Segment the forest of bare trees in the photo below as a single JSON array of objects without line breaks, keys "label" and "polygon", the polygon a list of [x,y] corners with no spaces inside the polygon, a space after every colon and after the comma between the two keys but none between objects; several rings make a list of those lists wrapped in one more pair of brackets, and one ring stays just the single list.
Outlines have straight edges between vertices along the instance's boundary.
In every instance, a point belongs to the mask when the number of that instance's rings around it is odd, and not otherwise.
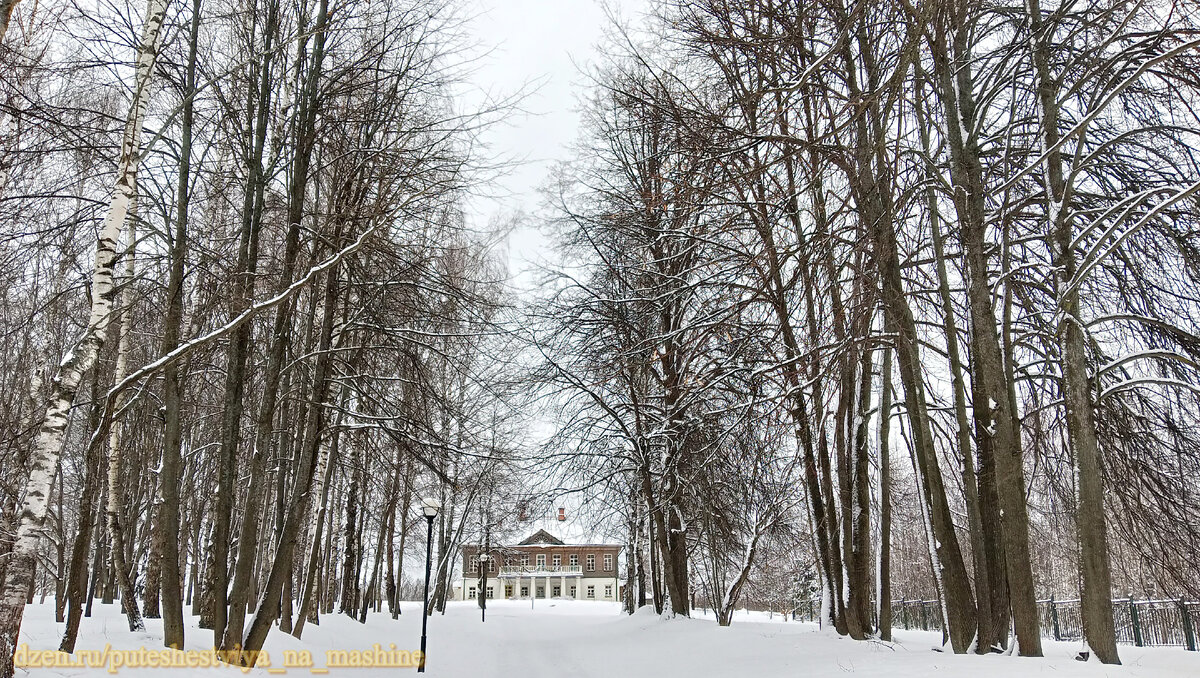
[{"label": "forest of bare trees", "polygon": [[164,647],[182,648],[193,615],[226,662],[252,667],[270,632],[300,635],[324,615],[400,615],[400,600],[418,600],[426,547],[419,498],[437,498],[430,614],[447,609],[462,546],[513,538],[513,512],[571,497],[592,528],[623,542],[624,611],[649,605],[668,617],[711,608],[722,626],[744,605],[781,610],[818,597],[821,623],[855,639],[891,640],[893,599],[936,599],[946,644],[955,652],[1042,654],[1040,597],[1079,598],[1087,647],[1103,663],[1119,663],[1111,598],[1200,596],[1200,101],[1200,7],[1174,1],[653,0],[645,13],[612,22],[601,62],[587,65],[579,142],[545,181],[544,202],[519,217],[543,229],[554,253],[528,291],[511,284],[502,226],[481,227],[470,210],[501,169],[479,137],[519,109],[516,97],[467,105],[461,90],[471,59],[455,0],[171,0],[25,3],[0,1],[0,650],[0,678],[10,678],[26,604],[51,598],[70,653],[96,602],[118,603],[132,632],[161,617]]},{"label": "forest of bare trees", "polygon": [[1200,555],[1196,384],[1200,161],[1196,130],[1197,15],[1194,4],[1166,2],[977,3],[969,2],[663,0],[643,23],[613,29],[609,58],[594,67],[577,160],[562,166],[550,189],[555,237],[570,257],[547,277],[536,340],[548,358],[542,382],[564,402],[553,462],[575,486],[597,476],[636,559],[629,601],[687,615],[697,596],[726,624],[743,594],[771,601],[780,568],[793,573],[792,596],[820,595],[822,619],[854,638],[891,637],[890,602],[900,596],[937,598],[954,652],[1006,649],[1041,655],[1038,596],[1080,597],[1088,645],[1100,660],[1116,664],[1112,595],[1197,595]]}]

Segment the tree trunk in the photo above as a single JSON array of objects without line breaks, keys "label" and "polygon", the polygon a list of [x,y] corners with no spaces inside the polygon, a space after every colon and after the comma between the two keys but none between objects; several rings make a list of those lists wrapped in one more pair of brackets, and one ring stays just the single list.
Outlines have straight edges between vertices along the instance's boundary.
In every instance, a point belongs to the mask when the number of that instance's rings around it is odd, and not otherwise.
[{"label": "tree trunk", "polygon": [[[976,605],[950,511],[929,423],[918,335],[915,320],[904,289],[895,230],[896,220],[892,203],[893,185],[885,133],[886,122],[878,98],[871,98],[853,123],[856,142],[854,164],[848,176],[859,219],[871,243],[878,274],[886,328],[896,336],[895,344],[923,497],[928,511],[932,540],[930,546],[935,575],[942,591],[946,633],[956,653],[966,653],[975,637],[977,629]],[[875,92],[879,86],[879,75],[869,32],[864,20],[856,17],[854,30],[868,91]],[[846,64],[847,84],[853,97],[864,97],[857,83],[857,66],[847,41],[843,41],[842,52]]]},{"label": "tree trunk", "polygon": [[318,574],[322,563],[329,563],[329,555],[322,559],[323,538],[326,534],[325,522],[328,511],[330,489],[333,472],[336,467],[339,450],[340,434],[335,426],[318,465],[318,472],[314,479],[317,484],[313,490],[314,501],[308,540],[309,544],[309,553],[306,559],[305,576],[297,619],[291,632],[296,638],[300,638],[306,623],[311,618],[316,621],[313,612],[320,609],[318,588],[320,581]]},{"label": "tree trunk", "polygon": [[358,502],[362,478],[362,450],[358,436],[351,432],[348,442],[350,449],[349,462],[351,479],[345,502],[345,520],[343,526],[343,537],[344,541],[341,589],[341,612],[354,619],[357,613],[357,589],[358,583],[356,572],[362,546],[358,540]]},{"label": "tree trunk", "polygon": [[1029,0],[1031,47],[1036,71],[1044,148],[1053,149],[1045,157],[1045,199],[1058,305],[1062,318],[1059,333],[1063,400],[1065,406],[1068,444],[1077,464],[1078,498],[1076,517],[1080,546],[1080,565],[1082,577],[1081,608],[1085,640],[1102,663],[1120,665],[1111,600],[1111,578],[1104,508],[1104,491],[1091,382],[1087,370],[1086,341],[1080,311],[1078,287],[1072,284],[1077,271],[1070,206],[1071,186],[1064,176],[1061,152],[1055,148],[1059,141],[1058,87],[1050,72],[1051,33],[1043,23],[1039,0]]},{"label": "tree trunk", "polygon": [[[292,301],[282,304],[275,317],[260,409],[256,423],[250,471],[250,480],[238,540],[238,546],[223,635],[220,641],[225,657],[235,664],[240,658],[230,655],[241,647],[246,607],[251,598],[250,579],[255,568],[259,529],[266,484],[263,476],[275,421],[275,408],[288,338],[287,329],[291,319]],[[253,150],[248,160],[247,196],[246,204],[250,206],[252,223],[261,223],[264,206],[263,156],[268,125],[271,95],[271,63],[272,47],[277,29],[278,2],[270,0],[264,32],[261,62],[256,78],[258,86],[257,92],[250,88],[250,110],[255,111]],[[290,226],[278,293],[293,283],[295,257]],[[306,170],[302,180],[307,181]]]},{"label": "tree trunk", "polygon": [[[986,653],[1004,631],[996,628],[992,607],[994,596],[999,595],[994,586],[994,567],[1002,558],[1002,552],[994,549],[996,542],[993,535],[997,528],[989,521],[986,525],[981,516],[981,494],[986,494],[989,474],[977,474],[971,437],[971,427],[967,412],[967,399],[962,356],[960,350],[958,328],[945,259],[945,251],[936,192],[932,186],[934,177],[930,169],[931,186],[926,192],[927,205],[944,332],[950,369],[957,445],[962,464],[962,480],[974,569],[978,611],[978,634],[977,651]],[[917,95],[914,100],[918,121],[924,121],[923,91],[919,83],[924,75],[918,64],[914,64],[917,78]],[[923,151],[928,156],[932,154],[927,124],[920,122],[918,128]],[[981,451],[980,458],[990,458]],[[979,484],[986,485],[982,493]]]},{"label": "tree trunk", "polygon": [[[88,445],[85,454],[85,475],[78,509],[79,523],[73,546],[68,577],[67,600],[68,605],[65,632],[59,647],[62,652],[73,653],[77,638],[79,625],[88,588],[89,561],[96,504],[102,488],[101,478],[105,462],[99,445]],[[99,422],[102,398],[100,385],[94,372],[91,393],[92,406],[88,429],[94,431]]]},{"label": "tree trunk", "polygon": [[[136,632],[145,631],[145,626],[134,593],[130,571],[126,556],[125,533],[120,519],[123,481],[122,469],[123,453],[122,438],[123,422],[113,421],[109,426],[107,443],[108,457],[106,520],[107,530],[111,545],[111,567],[121,591],[122,603],[130,631]],[[119,383],[126,377],[127,369],[133,306],[132,287],[135,280],[136,222],[136,193],[131,203],[128,224],[128,246],[125,255],[125,274],[126,282],[120,297],[121,317],[117,339],[117,357],[113,382]],[[118,394],[113,405],[114,411],[119,411],[125,404],[125,394]]]},{"label": "tree trunk", "polygon": [[[243,649],[241,660],[243,666],[253,666],[273,623],[280,612],[282,591],[285,579],[290,576],[293,553],[318,458],[325,402],[330,384],[331,351],[335,307],[338,296],[337,266],[333,266],[326,274],[321,326],[316,365],[314,370],[312,395],[309,401],[304,443],[295,471],[295,480],[272,567],[252,624],[242,645]],[[328,10],[327,0],[321,0],[318,22],[317,43],[314,54],[323,52],[324,28]],[[339,226],[332,235],[333,243],[340,243],[341,235]]]},{"label": "tree trunk", "polygon": [[858,423],[852,451],[853,466],[852,471],[853,484],[851,502],[852,512],[844,518],[853,525],[853,536],[848,561],[849,594],[847,603],[848,615],[857,616],[857,624],[864,637],[872,631],[871,596],[873,588],[871,578],[871,537],[870,518],[871,510],[868,432],[872,377],[872,351],[863,349],[860,361],[860,381],[858,389],[858,400],[855,419]]},{"label": "tree trunk", "polygon": [[[164,646],[182,649],[184,642],[182,579],[179,568],[180,490],[180,477],[182,470],[182,379],[179,367],[173,363],[164,367],[163,378],[164,435],[160,478],[162,501],[159,510],[157,533],[164,637]],[[188,220],[190,197],[190,161],[192,146],[193,97],[196,90],[196,58],[200,0],[193,0],[188,57],[185,79],[186,96],[182,113],[179,174],[174,232],[170,245],[170,269],[167,290],[167,310],[162,347],[164,356],[178,347],[183,324],[184,272],[188,246]],[[193,563],[200,562],[195,552],[192,558]]]},{"label": "tree trunk", "polygon": [[888,642],[892,641],[891,582],[891,566],[890,562],[891,548],[891,474],[890,451],[890,423],[892,404],[892,348],[883,349],[883,362],[881,370],[881,390],[879,432],[878,432],[880,475],[879,485],[880,507],[880,541],[878,561],[878,624],[880,639]]},{"label": "tree trunk", "polygon": [[[1011,606],[1021,655],[1041,656],[1041,642],[1028,540],[1028,523],[1019,424],[1012,409],[992,299],[986,243],[985,187],[976,133],[977,115],[966,28],[966,5],[960,2],[951,10],[953,51],[936,50],[942,57],[936,59],[951,158],[951,177],[963,248],[972,344],[973,386],[981,397],[974,408],[977,434],[991,444],[980,444],[980,452],[994,459],[1004,553],[1004,561],[990,564],[1007,572],[1008,601]],[[1006,627],[995,630],[995,636],[1003,643]],[[998,610],[991,610],[997,621],[1005,620]]]}]

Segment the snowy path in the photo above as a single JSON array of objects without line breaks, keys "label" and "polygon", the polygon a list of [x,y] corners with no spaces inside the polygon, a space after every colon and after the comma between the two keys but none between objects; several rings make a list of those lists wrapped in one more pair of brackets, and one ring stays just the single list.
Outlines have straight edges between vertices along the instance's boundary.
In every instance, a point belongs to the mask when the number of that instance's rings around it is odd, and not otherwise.
[{"label": "snowy path", "polygon": [[[1005,678],[1012,676],[1188,678],[1200,677],[1200,655],[1177,648],[1121,648],[1125,666],[1110,667],[1073,661],[1077,644],[1047,642],[1047,659],[957,656],[930,651],[939,638],[926,632],[899,632],[899,644],[861,643],[829,635],[809,624],[786,622],[755,613],[738,617],[731,628],[719,628],[712,620],[662,620],[650,613],[624,618],[612,604],[540,600],[532,611],[528,603],[493,602],[486,623],[480,623],[478,609],[469,604],[453,603],[446,615],[430,617],[427,672],[430,677],[615,678],[794,676],[855,676],[899,678]],[[323,616],[321,625],[306,628],[303,642],[274,631],[266,644],[275,672],[255,668],[248,675],[264,678],[271,675],[305,676],[322,675],[370,678],[415,674],[411,668],[335,668],[324,674],[328,650],[370,650],[376,642],[383,648],[417,649],[420,635],[419,606],[409,605],[399,621],[377,614],[364,626],[338,615]],[[83,621],[79,650],[159,648],[162,623],[149,619],[146,634],[129,634],[115,606],[96,605],[96,616]],[[56,649],[62,625],[54,623],[51,605],[30,605],[21,639],[33,650]],[[237,676],[241,672],[230,667],[170,669],[121,667],[114,672],[123,676]],[[18,676],[32,678],[103,676],[106,668],[66,668],[18,670]],[[314,670],[293,667],[282,672],[284,651],[311,651]],[[187,633],[188,650],[204,650],[212,634],[195,627],[193,619]]]}]

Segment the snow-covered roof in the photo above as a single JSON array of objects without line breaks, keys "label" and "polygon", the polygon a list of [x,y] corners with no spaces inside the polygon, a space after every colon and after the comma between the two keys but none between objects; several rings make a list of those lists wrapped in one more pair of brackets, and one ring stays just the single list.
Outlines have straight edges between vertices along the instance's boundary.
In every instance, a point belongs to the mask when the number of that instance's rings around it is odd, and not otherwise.
[{"label": "snow-covered roof", "polygon": [[545,547],[562,545],[619,546],[621,543],[607,538],[594,529],[590,522],[574,514],[570,510],[563,507],[557,507],[543,515],[527,516],[524,520],[515,515],[510,528],[510,534],[515,544],[524,547]]},{"label": "snow-covered roof", "polygon": [[533,545],[540,545],[544,544],[551,545],[562,545],[565,543],[544,529],[540,529],[517,544],[522,546]]}]

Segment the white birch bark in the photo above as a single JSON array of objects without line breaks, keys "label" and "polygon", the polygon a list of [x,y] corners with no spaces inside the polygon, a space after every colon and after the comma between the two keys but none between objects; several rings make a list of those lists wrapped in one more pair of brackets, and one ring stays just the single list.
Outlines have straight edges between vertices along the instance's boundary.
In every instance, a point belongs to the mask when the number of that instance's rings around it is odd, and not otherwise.
[{"label": "white birch bark", "polygon": [[60,364],[35,441],[16,538],[0,593],[0,678],[11,678],[14,672],[13,655],[23,615],[25,598],[33,573],[37,548],[46,516],[50,488],[62,451],[70,408],[85,373],[92,368],[107,337],[114,292],[113,277],[117,243],[126,219],[134,188],[139,160],[140,132],[149,98],[149,85],[161,40],[161,30],[165,15],[166,0],[149,0],[137,56],[132,100],[123,136],[116,180],[106,216],[98,234],[91,289],[91,310],[85,331]]}]

